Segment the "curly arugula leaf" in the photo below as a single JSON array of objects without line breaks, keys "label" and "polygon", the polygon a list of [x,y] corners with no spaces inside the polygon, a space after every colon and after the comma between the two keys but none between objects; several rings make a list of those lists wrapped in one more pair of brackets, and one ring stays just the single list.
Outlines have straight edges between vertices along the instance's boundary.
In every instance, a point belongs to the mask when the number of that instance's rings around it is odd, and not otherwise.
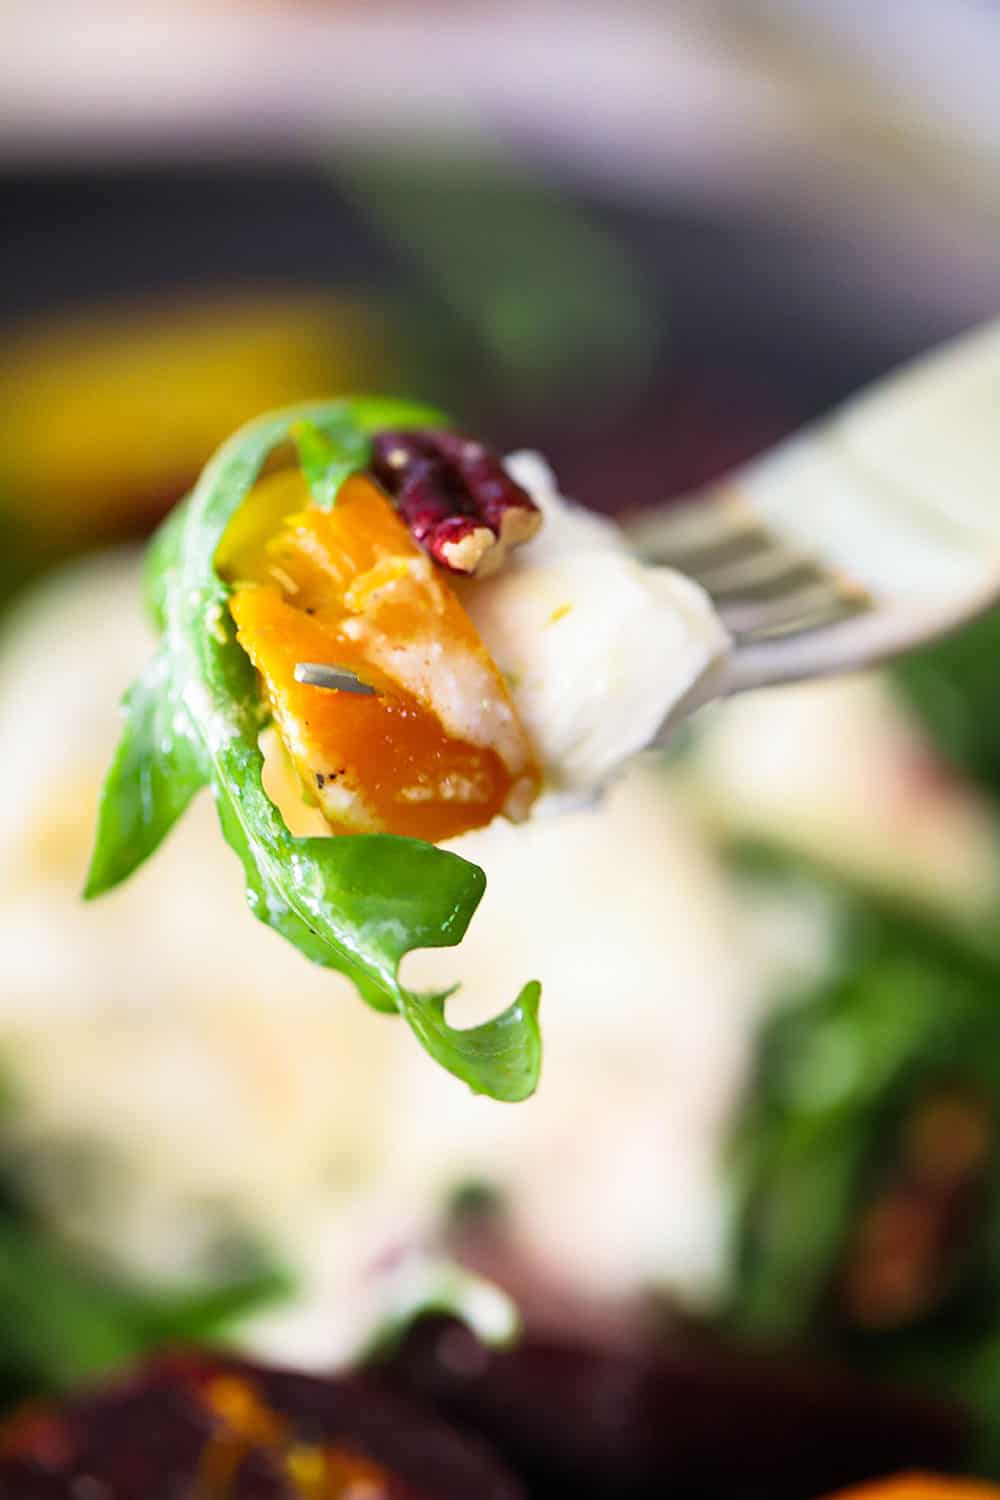
[{"label": "curly arugula leaf", "polygon": [[430,1055],[449,1071],[455,1071],[456,1037],[461,1039],[462,1075],[475,1092],[492,1093],[491,1080],[502,1080],[512,1099],[527,1097],[535,1088],[541,1067],[541,1042],[537,1019],[541,988],[536,980],[524,987],[515,1003],[499,1016],[476,1027],[457,1032],[447,1025],[444,1014],[444,1007],[450,993],[431,995],[404,992],[402,1004],[404,1015],[418,1039]]},{"label": "curly arugula leaf", "polygon": [[242,861],[251,911],[311,959],[348,975],[370,1006],[404,1016],[425,1051],[473,1090],[510,1102],[530,1096],[539,1077],[538,985],[530,983],[508,1009],[487,1023],[466,1030],[449,1027],[445,1015],[446,994],[418,994],[401,985],[398,973],[403,956],[415,949],[459,944],[485,889],[484,872],[458,856],[420,841],[388,835],[293,838],[262,785],[263,758],[257,742],[263,714],[254,669],[238,642],[228,607],[229,588],[217,575],[214,559],[224,533],[272,451],[294,438],[299,444],[307,480],[322,504],[333,504],[343,479],[369,462],[372,434],[386,427],[442,425],[441,415],[410,403],[375,399],[310,404],[261,418],[240,431],[211,459],[195,489],[154,540],[146,578],[147,602],[163,633],[158,655],[125,700],[126,727],[102,795],[95,848],[85,894],[93,898],[122,881],[152,853],[202,785],[212,786],[224,837]]},{"label": "curly arugula leaf", "polygon": [[300,464],[315,504],[324,509],[331,509],[342,485],[349,476],[367,463],[370,451],[367,439],[361,432],[353,434],[341,433],[335,441],[311,422],[303,421],[293,425],[292,434],[297,446]]},{"label": "curly arugula leaf", "polygon": [[84,893],[89,898],[120,883],[151,855],[209,778],[208,762],[174,689],[168,652],[162,647],[124,698],[126,725],[102,791],[95,845]]}]

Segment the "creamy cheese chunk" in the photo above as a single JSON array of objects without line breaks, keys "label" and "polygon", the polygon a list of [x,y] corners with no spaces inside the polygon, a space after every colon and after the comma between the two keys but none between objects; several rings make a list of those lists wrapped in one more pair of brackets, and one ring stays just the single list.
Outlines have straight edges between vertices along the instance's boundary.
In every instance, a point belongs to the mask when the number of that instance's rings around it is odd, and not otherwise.
[{"label": "creamy cheese chunk", "polygon": [[[596,807],[516,827],[502,820],[451,845],[486,869],[489,889],[461,947],[410,954],[405,981],[439,991],[463,981],[447,1013],[460,1026],[499,1012],[530,976],[543,981],[546,1067],[538,1094],[513,1108],[472,1094],[420,1051],[406,1025],[365,1008],[343,976],[311,964],[247,914],[240,864],[223,842],[210,795],[199,796],[156,855],[129,881],[92,905],[80,901],[100,782],[120,729],[118,698],[154,648],[142,608],[139,557],[119,552],[72,567],[18,608],[0,635],[0,733],[11,790],[0,809],[0,1058],[18,1103],[6,1126],[35,1203],[58,1230],[132,1273],[206,1279],[220,1244],[249,1234],[274,1247],[301,1280],[298,1300],[262,1315],[245,1335],[268,1358],[325,1368],[367,1345],[382,1304],[372,1269],[402,1246],[437,1241],[452,1190],[474,1180],[500,1191],[525,1252],[544,1261],[558,1282],[596,1296],[622,1295],[656,1280],[699,1298],[719,1282],[725,1242],[720,1152],[755,1021],[758,976],[732,935],[735,914],[722,868],[654,765],[635,765]],[[89,1171],[65,1170],[84,1153]]]},{"label": "creamy cheese chunk", "polygon": [[551,471],[537,454],[518,453],[506,460],[509,474],[528,491],[545,515],[540,534],[508,556],[502,570],[492,578],[456,581],[457,591],[509,686],[544,773],[548,805],[597,793],[633,755],[657,742],[680,717],[711,696],[729,651],[730,640],[703,589],[671,569],[644,564],[633,555],[622,532],[613,522],[573,505],[559,494]]}]

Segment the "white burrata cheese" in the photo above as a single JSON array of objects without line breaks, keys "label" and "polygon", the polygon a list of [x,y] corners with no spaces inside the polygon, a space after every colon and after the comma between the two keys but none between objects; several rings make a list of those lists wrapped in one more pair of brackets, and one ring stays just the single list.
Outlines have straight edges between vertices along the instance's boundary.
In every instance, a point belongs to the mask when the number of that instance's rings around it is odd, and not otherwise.
[{"label": "white burrata cheese", "polygon": [[513,479],[527,490],[543,513],[543,524],[537,536],[511,553],[494,577],[457,581],[457,591],[505,679],[542,767],[546,789],[557,803],[598,792],[633,755],[659,741],[681,718],[712,696],[730,651],[730,640],[704,589],[673,570],[638,561],[618,526],[563,499],[545,462],[533,453],[510,456],[505,464]]},{"label": "white burrata cheese", "polygon": [[[474,1096],[424,1055],[403,1021],[368,1010],[344,978],[313,965],[247,913],[238,861],[221,839],[210,796],[199,796],[157,854],[127,883],[91,905],[80,901],[100,784],[119,730],[118,698],[154,647],[141,611],[138,559],[128,552],[75,567],[10,616],[0,639],[0,733],[9,793],[0,804],[0,1070],[11,1077],[19,1107],[8,1127],[31,1162],[36,1199],[64,1230],[136,1270],[183,1274],[209,1266],[213,1243],[239,1226],[272,1243],[304,1279],[301,1299],[252,1325],[253,1347],[277,1357],[324,1367],[363,1343],[377,1309],[368,1270],[386,1251],[433,1236],[446,1193],[469,1177],[497,1185],[507,1197],[520,1240],[570,1285],[610,1293],[658,1280],[691,1295],[711,1289],[720,1271],[723,1237],[720,1146],[748,1050],[758,986],[733,936],[736,917],[723,873],[656,766],[638,764],[595,806],[516,828],[502,821],[454,845],[484,866],[490,884],[462,946],[408,959],[407,980],[437,988],[464,981],[448,1012],[455,1023],[505,1008],[528,978],[543,980],[544,1077],[535,1098],[513,1106]],[[83,1146],[93,1152],[94,1172],[66,1171]]]},{"label": "white burrata cheese", "polygon": [[682,769],[687,791],[723,829],[788,845],[850,875],[948,910],[957,920],[974,924],[990,921],[1000,895],[1000,822],[987,797],[945,763],[917,719],[907,712],[886,678],[871,673],[748,693],[698,721],[697,752]]}]

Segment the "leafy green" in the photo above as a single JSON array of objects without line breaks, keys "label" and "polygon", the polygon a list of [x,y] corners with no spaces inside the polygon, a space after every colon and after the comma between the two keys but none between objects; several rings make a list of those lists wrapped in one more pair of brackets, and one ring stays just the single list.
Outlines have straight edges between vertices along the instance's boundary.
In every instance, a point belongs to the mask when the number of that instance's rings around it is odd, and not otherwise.
[{"label": "leafy green", "polygon": [[734,1318],[745,1331],[772,1336],[799,1336],[821,1315],[831,1278],[858,1203],[865,1171],[905,1100],[930,1080],[962,1079],[1000,1099],[1000,965],[990,953],[965,942],[963,936],[925,912],[837,880],[786,855],[745,848],[738,851],[739,868],[756,882],[768,880],[782,900],[782,886],[807,885],[826,902],[834,937],[832,965],[812,986],[785,996],[762,1031],[733,1146],[736,1219]]},{"label": "leafy green", "polygon": [[300,464],[315,503],[325,509],[330,509],[344,480],[366,464],[369,456],[369,446],[364,433],[341,434],[335,442],[311,422],[303,421],[292,427],[292,434],[298,449]]},{"label": "leafy green", "polygon": [[0,1398],[11,1399],[65,1388],[126,1364],[146,1350],[171,1343],[215,1341],[242,1316],[290,1290],[289,1278],[272,1267],[262,1267],[217,1285],[179,1290],[151,1287],[122,1278],[60,1242],[40,1226],[13,1217],[0,1219]]},{"label": "leafy green", "polygon": [[1000,795],[1000,713],[996,710],[1000,693],[1000,610],[993,609],[960,631],[899,661],[892,674],[899,690],[924,723],[944,756],[995,795]]},{"label": "leafy green", "polygon": [[173,507],[154,534],[145,552],[143,575],[143,596],[147,612],[154,627],[162,632],[166,626],[167,588],[177,566],[186,523],[190,496],[186,496]]},{"label": "leafy green", "polygon": [[344,477],[368,460],[371,434],[385,427],[441,424],[439,414],[407,403],[374,398],[311,404],[264,417],[238,432],[209,463],[195,489],[154,541],[146,585],[149,607],[164,631],[158,655],[125,700],[125,732],[103,790],[95,847],[85,893],[93,898],[126,878],[158,845],[197,791],[207,783],[213,790],[224,836],[243,863],[250,909],[313,961],[346,973],[373,1008],[401,1014],[432,1058],[475,1090],[507,1102],[523,1099],[535,1089],[539,1073],[538,985],[528,984],[514,1003],[491,1021],[465,1031],[448,1026],[444,1011],[447,994],[418,994],[402,986],[397,975],[402,958],[412,949],[459,944],[486,887],[483,872],[458,856],[417,840],[381,835],[293,838],[264,789],[258,736],[262,712],[254,668],[238,643],[228,607],[228,591],[213,563],[221,538],[272,450],[297,435],[310,483],[331,504]]},{"label": "leafy green", "polygon": [[1000,962],[993,941],[979,942],[927,910],[846,881],[773,847],[742,845],[730,851],[739,877],[753,881],[758,898],[768,889],[780,905],[804,893],[824,905],[831,931],[830,960],[818,978],[775,998],[777,1003],[762,1031],[732,1141],[733,1239],[730,1298],[725,1320],[730,1331],[762,1339],[824,1347],[862,1370],[967,1401],[980,1417],[977,1458],[986,1471],[1000,1475],[1000,1152],[995,1145],[973,1212],[950,1251],[950,1266],[939,1296],[898,1321],[877,1327],[858,1326],[834,1293],[844,1256],[872,1194],[893,1179],[895,1154],[912,1111],[942,1088],[996,1110],[1000,1101]]},{"label": "leafy green", "polygon": [[172,680],[169,656],[162,647],[124,698],[126,724],[102,792],[95,846],[84,895],[95,896],[125,880],[158,846],[209,776],[207,761],[198,742],[190,732]]},{"label": "leafy green", "polygon": [[433,350],[448,333],[469,335],[480,354],[481,378],[497,380],[502,393],[516,388],[522,401],[572,403],[607,423],[609,412],[620,411],[645,380],[670,319],[654,275],[597,216],[504,154],[481,150],[460,160],[451,155],[435,156],[422,151],[412,156],[341,152],[334,163],[340,190],[349,192],[360,211],[411,266],[434,299],[437,321],[423,342]]},{"label": "leafy green", "polygon": [[[226,1252],[217,1275],[191,1285],[171,1286],[129,1276],[64,1238],[34,1210],[22,1188],[23,1158],[5,1137],[0,1145],[0,1404],[66,1388],[128,1363],[146,1350],[173,1343],[218,1343],[242,1317],[294,1290],[292,1278],[254,1245],[233,1243]],[[7,1092],[8,1079],[0,1077],[0,1126],[17,1107],[17,1095]]]},{"label": "leafy green", "polygon": [[422,1045],[441,1065],[451,1070],[458,1035],[461,1039],[462,1075],[475,1092],[492,1093],[492,1080],[502,1079],[511,1099],[526,1098],[535,1088],[541,1065],[541,1042],[537,1019],[541,989],[536,980],[523,988],[516,1002],[499,1016],[488,1022],[457,1034],[444,1019],[444,1004],[448,995],[405,994],[403,1001],[403,1013]]}]

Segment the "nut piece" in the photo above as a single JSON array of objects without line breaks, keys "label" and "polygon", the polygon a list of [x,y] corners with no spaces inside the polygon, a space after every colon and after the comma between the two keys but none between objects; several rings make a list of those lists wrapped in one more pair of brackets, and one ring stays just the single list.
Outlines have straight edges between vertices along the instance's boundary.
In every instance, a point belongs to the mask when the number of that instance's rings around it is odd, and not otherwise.
[{"label": "nut piece", "polygon": [[508,549],[529,540],[539,529],[543,516],[529,495],[509,477],[498,457],[482,444],[456,433],[426,429],[413,431],[385,431],[376,435],[373,445],[373,473],[393,498],[414,539],[442,566],[452,572],[482,577],[494,572],[502,565]]}]

